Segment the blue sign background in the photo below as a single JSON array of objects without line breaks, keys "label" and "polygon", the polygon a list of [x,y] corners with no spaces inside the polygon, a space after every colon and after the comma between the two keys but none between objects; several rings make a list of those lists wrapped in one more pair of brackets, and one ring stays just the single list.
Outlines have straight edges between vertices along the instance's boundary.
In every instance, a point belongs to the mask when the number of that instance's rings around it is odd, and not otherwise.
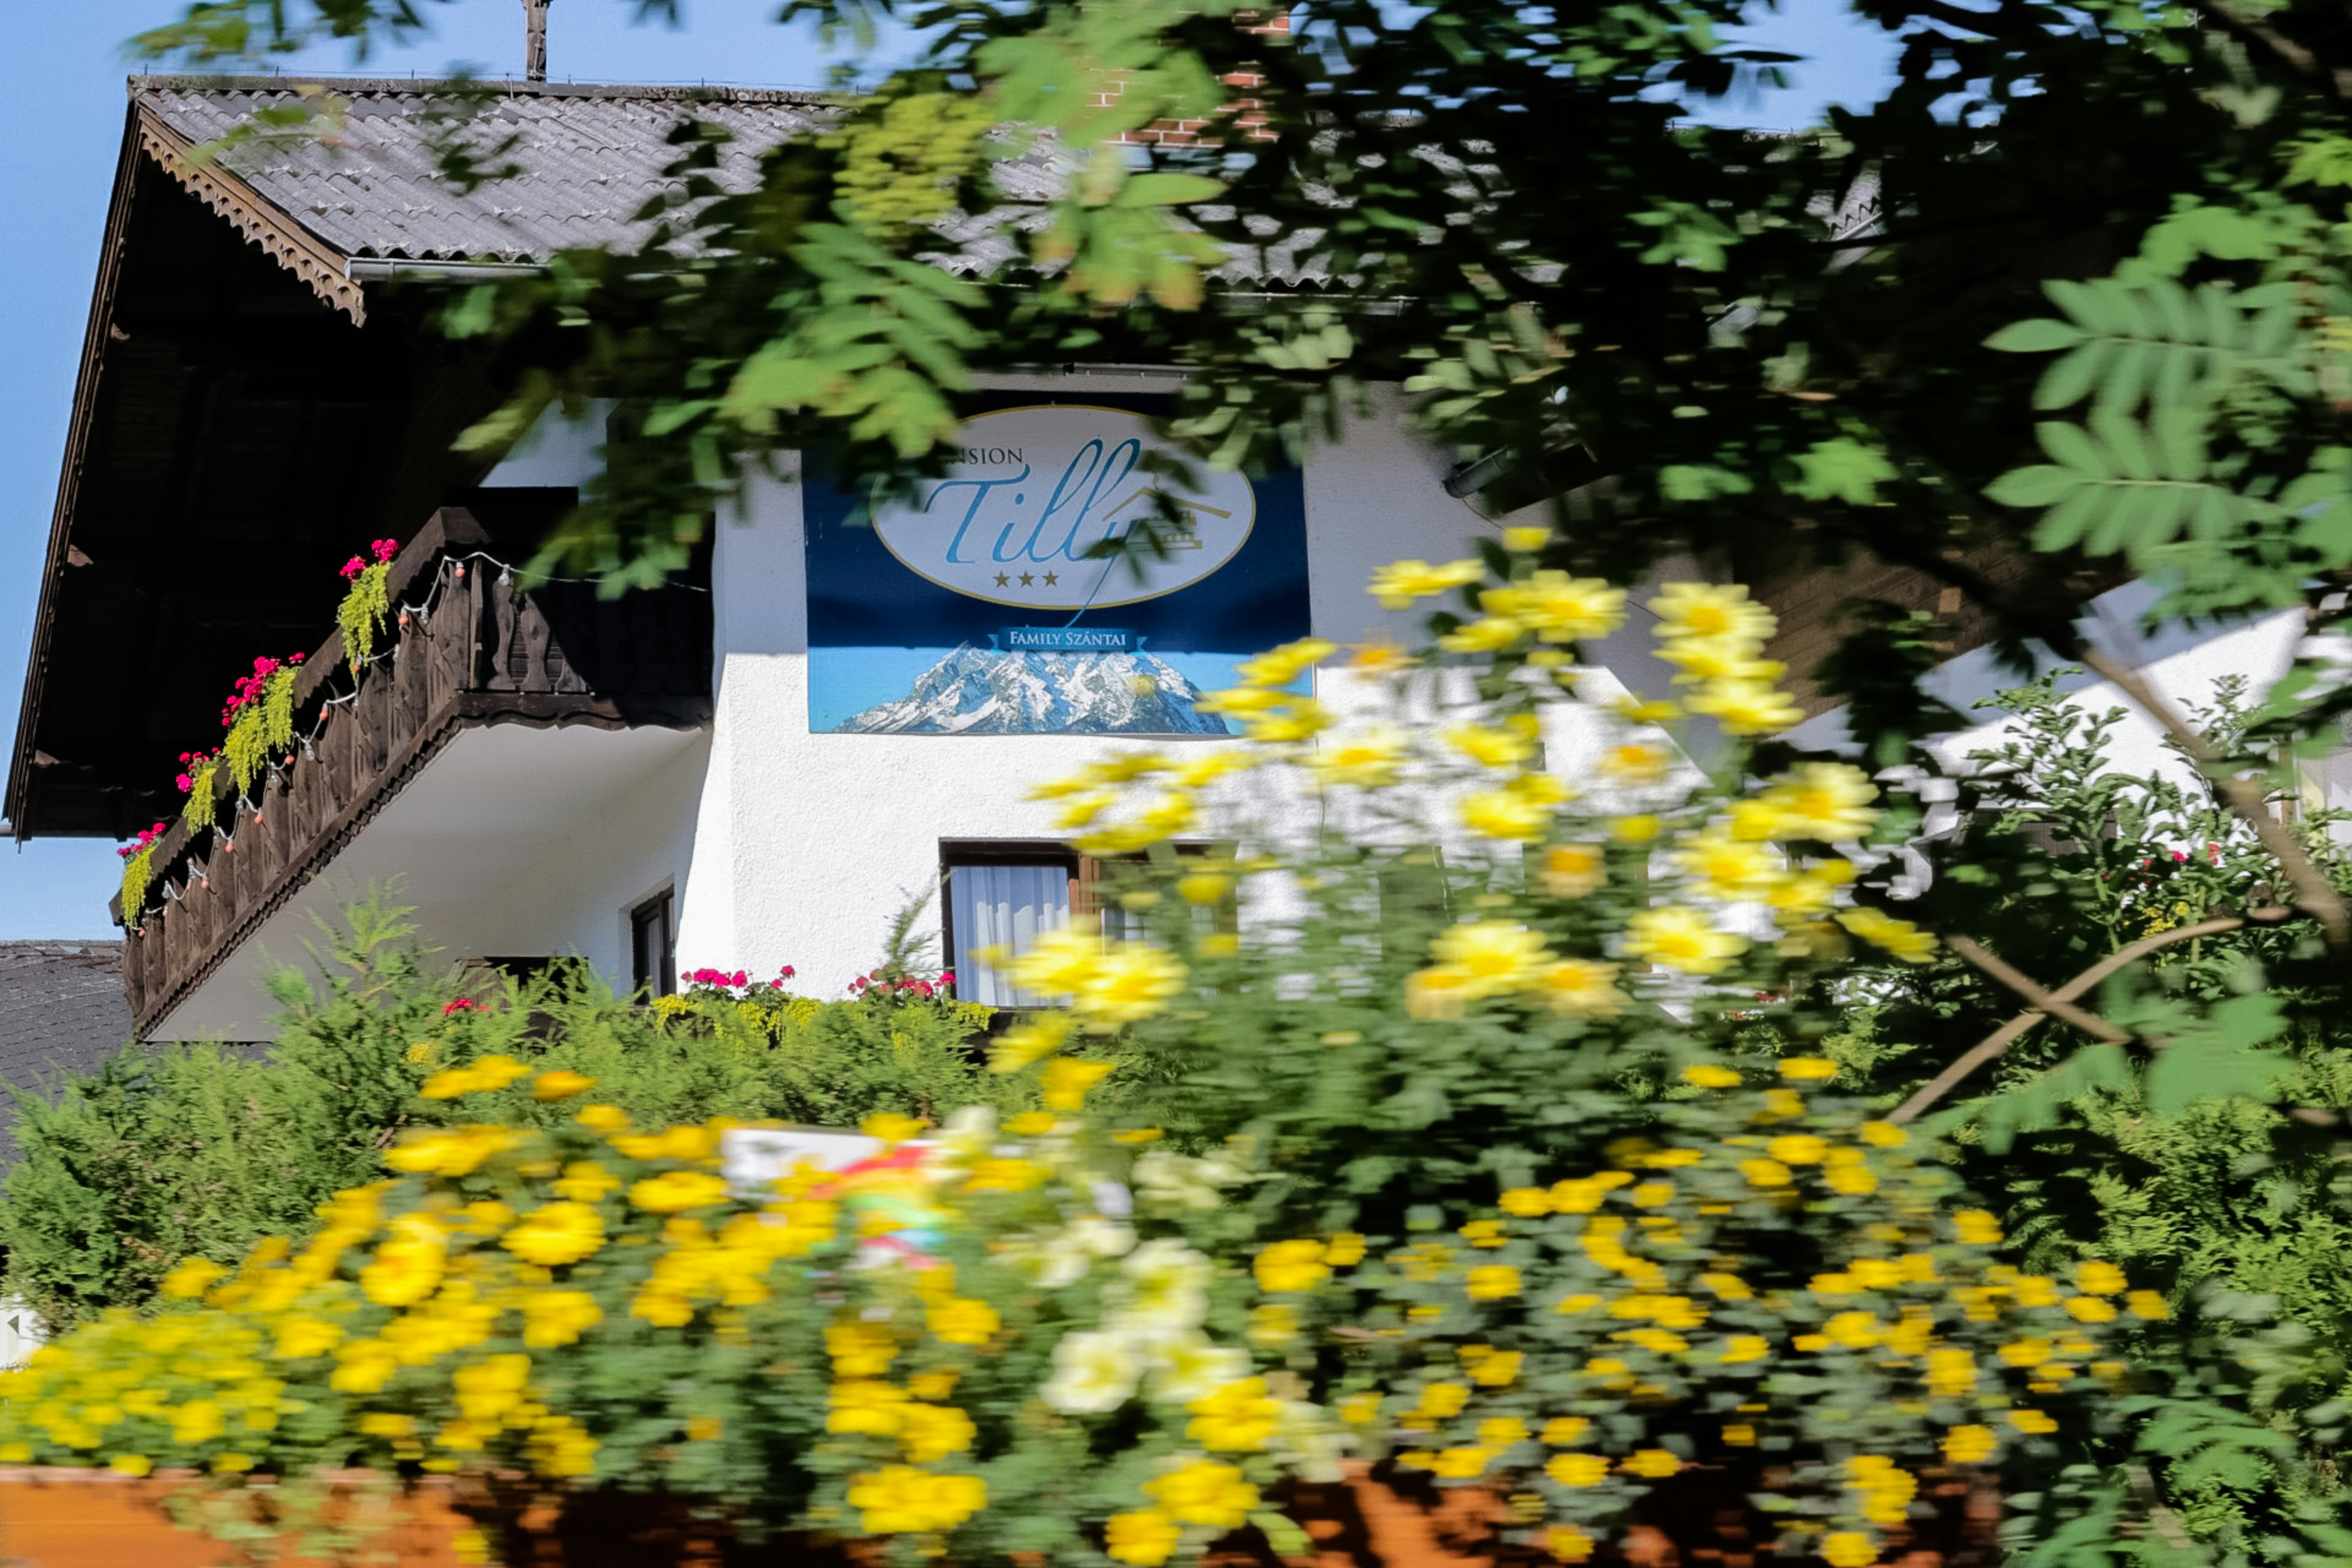
[{"label": "blue sign background", "polygon": [[[1310,623],[1302,482],[1295,468],[1251,479],[1257,514],[1248,537],[1230,560],[1208,576],[1160,596],[1095,610],[1023,610],[962,595],[912,572],[887,549],[860,510],[861,489],[812,462],[803,477],[810,654],[810,721],[812,731],[917,733],[1223,733],[1222,720],[1192,713],[1188,697],[1234,684],[1233,666],[1255,652],[1307,635]],[[1069,405],[1164,415],[1166,400],[1090,394],[1063,397],[1006,393],[974,399],[969,412]],[[1034,632],[1044,649],[1010,650],[1009,632]],[[1139,679],[1158,683],[1148,697],[1131,690]],[[1114,564],[1113,585],[1128,581],[1125,564]],[[1124,648],[1069,646],[1117,642],[1123,632]]]}]

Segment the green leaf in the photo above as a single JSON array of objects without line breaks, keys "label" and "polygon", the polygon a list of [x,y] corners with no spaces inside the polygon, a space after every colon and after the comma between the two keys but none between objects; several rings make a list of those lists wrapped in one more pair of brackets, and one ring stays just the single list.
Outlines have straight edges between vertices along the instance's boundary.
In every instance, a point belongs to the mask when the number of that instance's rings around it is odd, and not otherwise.
[{"label": "green leaf", "polygon": [[2020,353],[2037,353],[2073,348],[2084,341],[2085,334],[2077,325],[2053,319],[2041,318],[2013,323],[1998,331],[1986,341],[1985,346],[2002,352]]},{"label": "green leaf", "polygon": [[2033,465],[2003,474],[1984,489],[1988,498],[2001,505],[2021,509],[2046,507],[2054,504],[2084,479],[2083,475],[2072,468],[2052,465]]},{"label": "green leaf", "polygon": [[1855,507],[1876,504],[1878,484],[1897,478],[1897,471],[1881,451],[1843,437],[1820,442],[1796,458],[1801,476],[1791,489],[1796,495],[1812,500],[1837,499]]},{"label": "green leaf", "polygon": [[1112,205],[1118,208],[1182,205],[1213,200],[1225,193],[1223,183],[1205,175],[1179,173],[1153,172],[1129,175],[1120,189]]},{"label": "green leaf", "polygon": [[2033,394],[2032,405],[2038,411],[2066,407],[2080,400],[2090,390],[2116,348],[2112,339],[2094,339],[2047,366]]}]

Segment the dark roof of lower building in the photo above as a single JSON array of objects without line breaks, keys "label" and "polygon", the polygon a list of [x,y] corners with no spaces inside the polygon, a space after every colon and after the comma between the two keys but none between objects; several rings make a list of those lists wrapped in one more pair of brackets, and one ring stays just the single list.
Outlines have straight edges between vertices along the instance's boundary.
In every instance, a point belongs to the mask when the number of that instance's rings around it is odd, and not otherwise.
[{"label": "dark roof of lower building", "polygon": [[[89,1073],[120,1050],[131,1033],[131,1021],[121,974],[122,944],[118,941],[89,942],[0,941],[0,1081],[15,1088],[52,1092],[67,1075]],[[16,1112],[14,1098],[0,1094],[0,1134],[12,1129]],[[0,1158],[13,1156],[13,1141],[0,1142]]]}]

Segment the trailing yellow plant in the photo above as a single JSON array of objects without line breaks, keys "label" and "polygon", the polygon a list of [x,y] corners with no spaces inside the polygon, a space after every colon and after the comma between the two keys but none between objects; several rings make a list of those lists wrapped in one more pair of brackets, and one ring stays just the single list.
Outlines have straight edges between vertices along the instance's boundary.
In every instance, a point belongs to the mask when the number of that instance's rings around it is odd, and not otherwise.
[{"label": "trailing yellow plant", "polygon": [[251,676],[241,678],[222,718],[228,730],[219,749],[240,795],[249,795],[272,757],[294,744],[293,721],[294,698],[303,656],[298,653],[286,661],[257,657]]},{"label": "trailing yellow plant", "polygon": [[356,677],[373,656],[375,641],[390,616],[389,579],[391,564],[398,552],[398,542],[386,539],[374,542],[370,550],[371,560],[354,554],[341,570],[350,586],[336,613],[346,663]]}]

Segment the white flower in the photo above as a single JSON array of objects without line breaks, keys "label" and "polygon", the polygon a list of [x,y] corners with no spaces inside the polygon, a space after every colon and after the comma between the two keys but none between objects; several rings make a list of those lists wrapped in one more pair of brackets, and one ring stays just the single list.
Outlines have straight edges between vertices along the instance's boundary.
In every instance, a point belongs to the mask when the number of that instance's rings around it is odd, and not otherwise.
[{"label": "white flower", "polygon": [[1307,1481],[1321,1484],[1336,1483],[1345,1479],[1339,1457],[1354,1444],[1352,1435],[1331,1422],[1324,1409],[1307,1401],[1281,1401],[1276,1441],[1293,1453],[1295,1472]]},{"label": "white flower", "polygon": [[1074,1220],[1066,1233],[1068,1243],[1096,1258],[1116,1258],[1128,1254],[1136,1245],[1135,1232],[1128,1225],[1089,1214]]},{"label": "white flower", "polygon": [[967,1106],[951,1112],[937,1139],[935,1159],[946,1164],[968,1165],[992,1153],[1001,1136],[994,1110],[985,1106]]},{"label": "white flower", "polygon": [[1064,1413],[1090,1414],[1107,1412],[1125,1403],[1135,1392],[1142,1359],[1132,1339],[1117,1332],[1077,1331],[1066,1334],[1055,1347],[1055,1374],[1040,1390],[1045,1404]]},{"label": "white flower", "polygon": [[1196,1327],[1206,1313],[1206,1288],[1213,1271],[1211,1261],[1179,1240],[1160,1237],[1136,1247],[1121,1263],[1121,1277],[1105,1289],[1105,1310],[1126,1329],[1157,1335],[1181,1332]]},{"label": "white flower", "polygon": [[1156,1149],[1139,1158],[1134,1168],[1134,1178],[1147,1202],[1161,1208],[1211,1210],[1223,1203],[1221,1188],[1241,1179],[1243,1172],[1223,1158],[1193,1159]]},{"label": "white flower", "polygon": [[1150,1391],[1155,1401],[1186,1406],[1249,1374],[1253,1364],[1248,1353],[1239,1349],[1213,1345],[1195,1331],[1160,1338],[1150,1345],[1154,1363]]}]

